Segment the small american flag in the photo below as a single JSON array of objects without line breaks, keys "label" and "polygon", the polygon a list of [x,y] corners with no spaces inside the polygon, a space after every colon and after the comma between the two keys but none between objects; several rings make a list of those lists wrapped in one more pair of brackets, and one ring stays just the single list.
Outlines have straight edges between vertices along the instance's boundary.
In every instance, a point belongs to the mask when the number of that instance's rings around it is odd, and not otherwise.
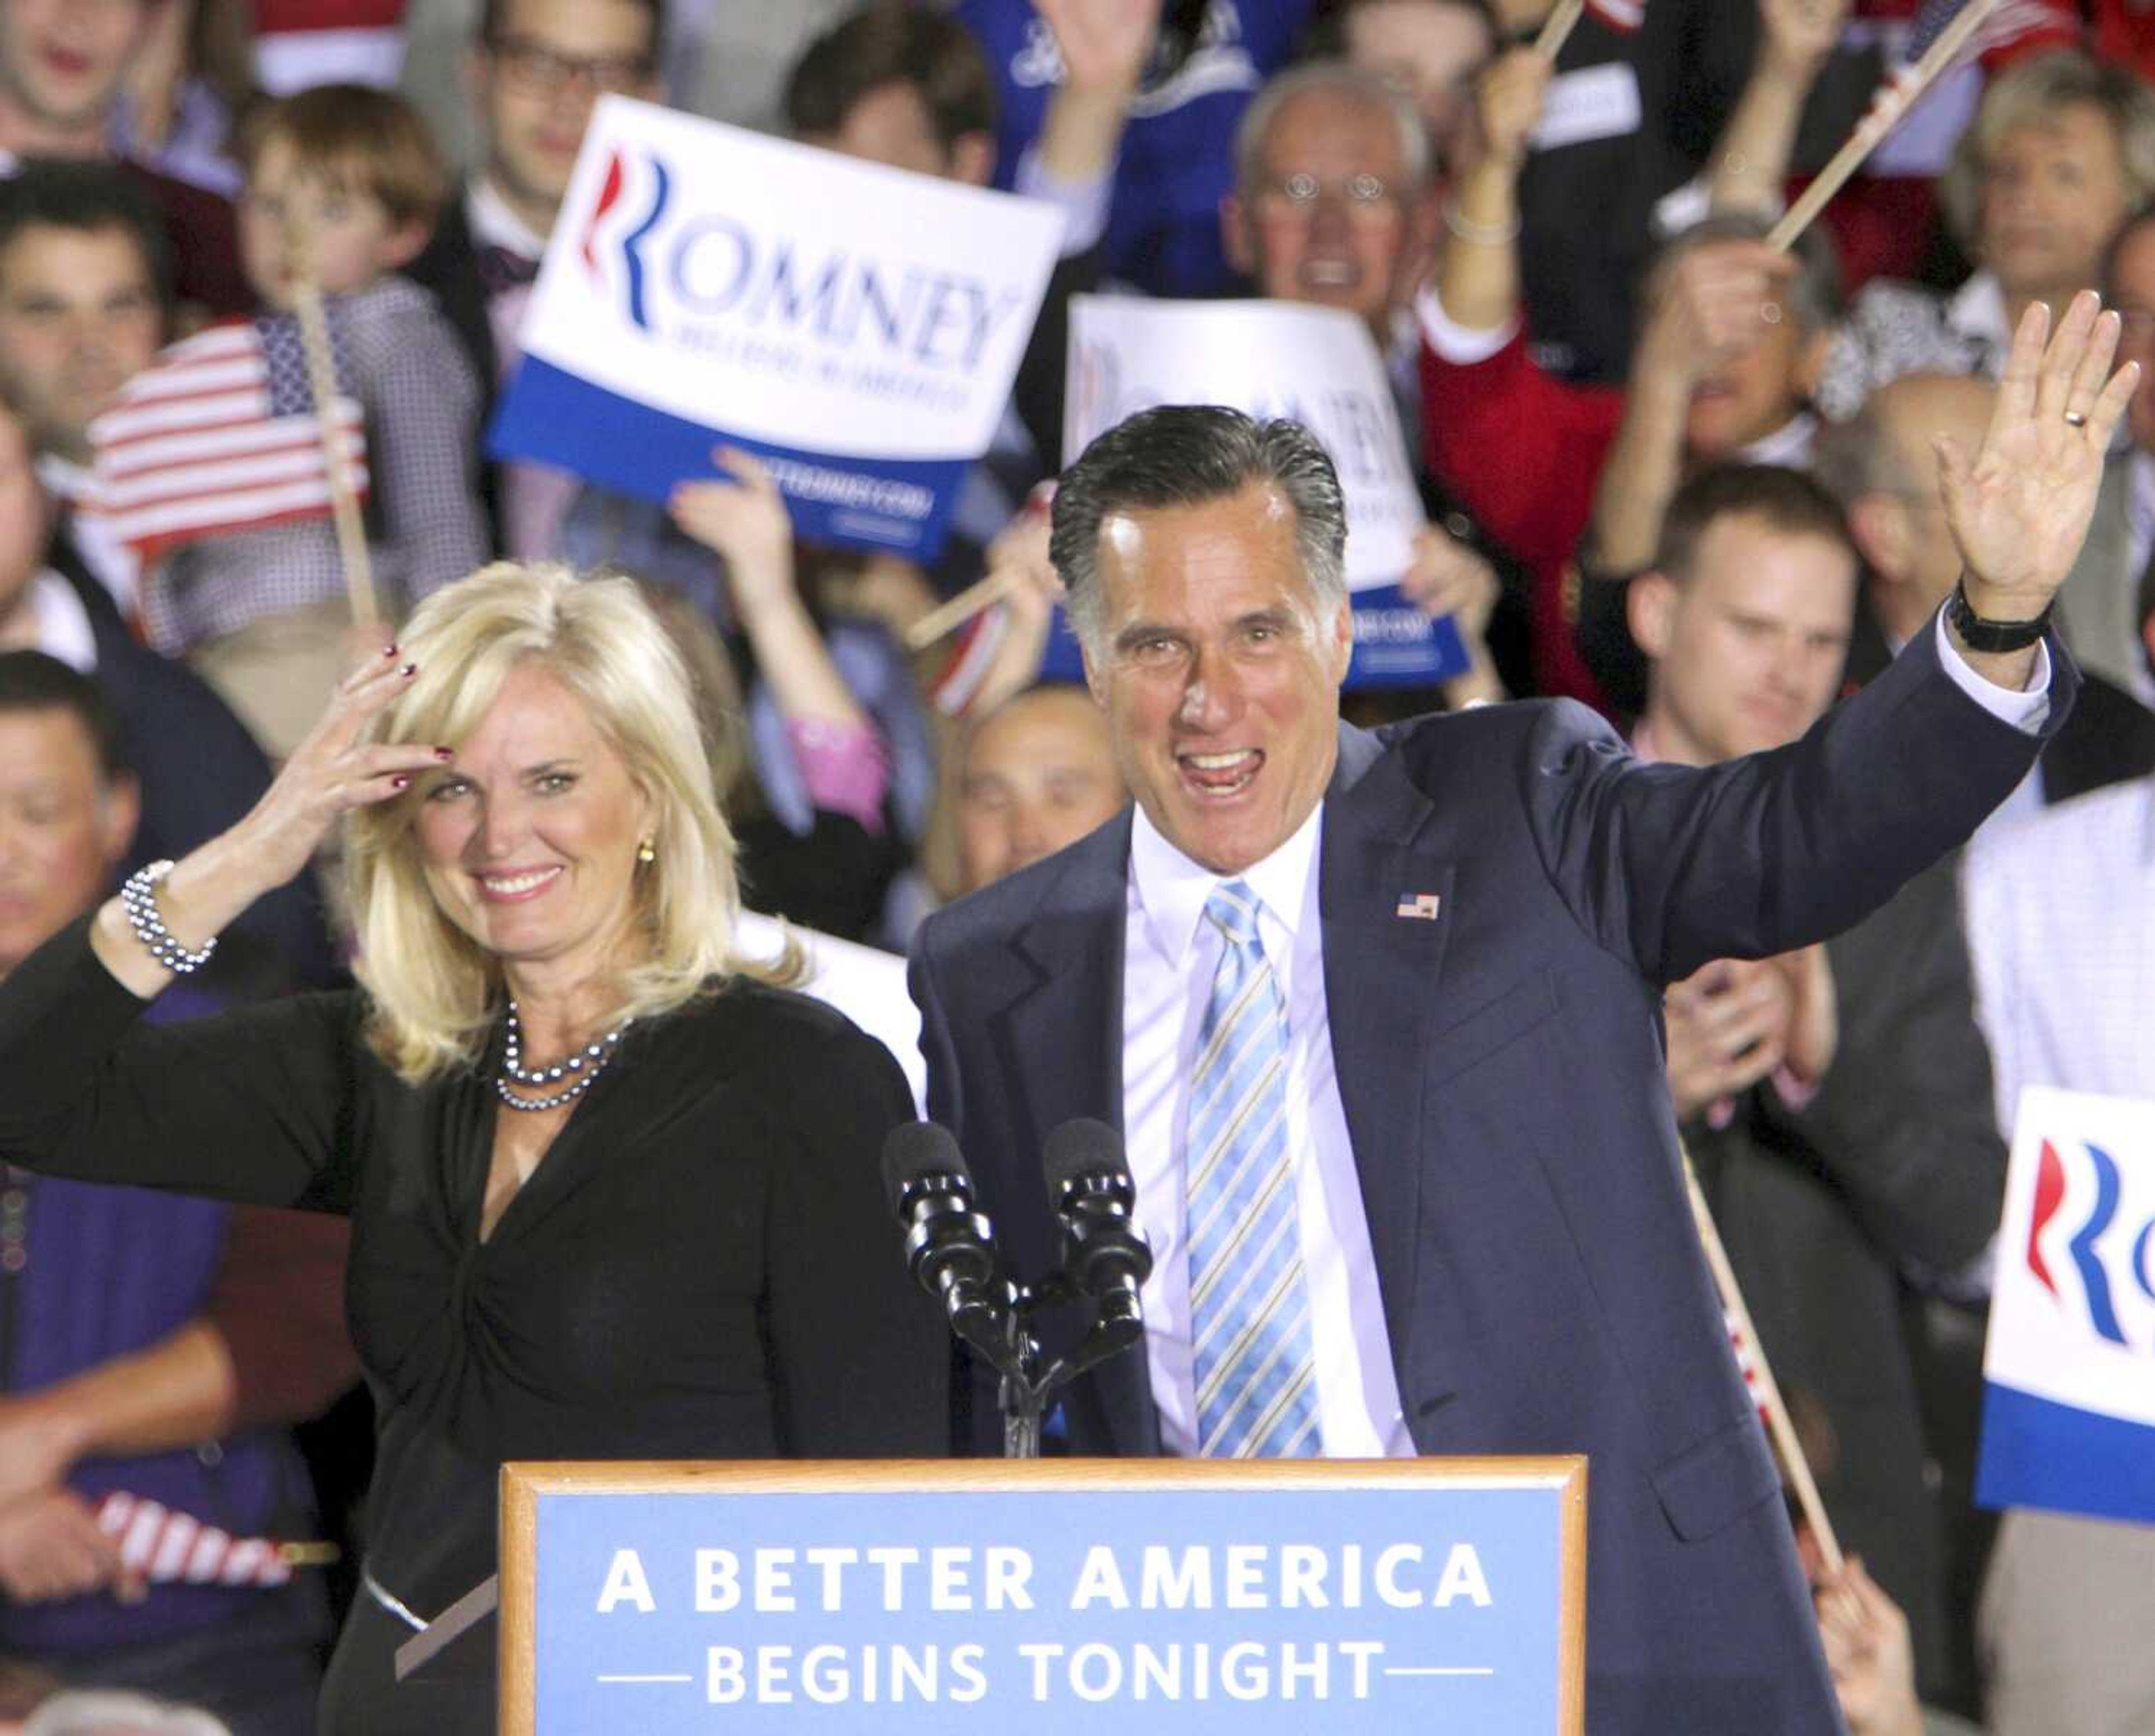
[{"label": "small american flag", "polygon": [[99,1529],[118,1541],[124,1565],[151,1584],[187,1584],[271,1587],[286,1583],[293,1571],[285,1546],[263,1538],[239,1539],[155,1501],[115,1491],[104,1497],[95,1517]]},{"label": "small american flag", "polygon": [[[183,544],[238,530],[326,516],[331,510],[330,489],[296,320],[287,314],[211,328],[163,351],[91,424],[94,510],[146,563]],[[366,489],[366,452],[361,407],[340,390],[332,402],[338,442],[356,495]]]},{"label": "small american flag", "polygon": [[1431,893],[1401,894],[1395,914],[1400,919],[1435,920],[1439,914],[1440,899],[1437,894]]},{"label": "small american flag", "polygon": [[1748,1395],[1763,1423],[1768,1426],[1767,1401],[1758,1362],[1742,1324],[1733,1313],[1724,1309],[1724,1322],[1736,1362]]},{"label": "small american flag", "polygon": [[[2060,23],[2059,10],[2045,0],[1997,0],[1991,11],[1954,58],[1953,66],[1960,66],[2005,47],[2029,32],[2057,34]],[[1912,21],[1902,59],[1909,65],[1919,60],[1954,18],[1969,5],[1981,0],[1925,0]]]}]

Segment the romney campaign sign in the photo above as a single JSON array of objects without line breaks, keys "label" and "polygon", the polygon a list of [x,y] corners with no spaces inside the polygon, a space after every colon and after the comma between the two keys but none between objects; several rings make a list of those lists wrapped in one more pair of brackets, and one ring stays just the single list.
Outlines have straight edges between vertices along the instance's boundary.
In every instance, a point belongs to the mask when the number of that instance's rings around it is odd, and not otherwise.
[{"label": "romney campaign sign", "polygon": [[1985,1397],[1976,1498],[1986,1506],[2037,1506],[2111,1518],[2155,1522],[2155,1103],[2035,1088],[2021,1094],[1999,1242],[1985,1361]]},{"label": "romney campaign sign", "polygon": [[553,463],[609,488],[663,502],[679,480],[713,476],[712,448],[723,442],[753,451],[770,467],[802,537],[931,559],[939,546],[965,470],[990,448],[1060,247],[1062,213],[1040,202],[955,185],[608,95],[599,102],[545,258],[522,335],[524,356],[489,433],[493,453]]},{"label": "romney campaign sign", "polygon": [[1283,417],[1302,422],[1323,443],[1339,471],[1349,516],[1345,562],[1353,603],[1355,645],[1349,685],[1423,686],[1464,673],[1469,659],[1449,621],[1433,622],[1399,591],[1424,515],[1386,372],[1365,325],[1350,313],[1285,301],[1165,302],[1130,297],[1080,296],[1072,298],[1064,448],[1073,454],[1096,436],[1135,412],[1162,404],[1225,404],[1260,418]]}]

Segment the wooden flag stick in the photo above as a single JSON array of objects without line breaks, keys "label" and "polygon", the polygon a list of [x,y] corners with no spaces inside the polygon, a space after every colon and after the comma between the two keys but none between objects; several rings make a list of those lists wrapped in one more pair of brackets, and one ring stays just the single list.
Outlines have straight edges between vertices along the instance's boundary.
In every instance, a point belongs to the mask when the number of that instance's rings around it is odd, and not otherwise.
[{"label": "wooden flag stick", "polygon": [[1536,40],[1534,50],[1552,64],[1583,15],[1585,0],[1557,0]]},{"label": "wooden flag stick", "polygon": [[1023,580],[1022,569],[1013,566],[997,569],[915,622],[904,633],[908,651],[920,652],[1010,595]]},{"label": "wooden flag stick", "polygon": [[336,419],[337,382],[325,310],[315,273],[312,232],[303,214],[295,212],[286,229],[287,257],[292,266],[294,306],[305,357],[346,587],[355,625],[371,629],[381,619],[364,529],[351,469]]},{"label": "wooden flag stick", "polygon": [[1935,79],[1946,69],[1975,30],[1996,5],[1999,0],[1968,0],[1917,64],[1903,69],[1880,85],[1868,112],[1844,145],[1768,235],[1768,245],[1785,252]]},{"label": "wooden flag stick", "polygon": [[276,1554],[284,1564],[292,1568],[320,1568],[335,1564],[341,1558],[342,1551],[338,1544],[325,1541],[283,1542],[276,1546]]},{"label": "wooden flag stick", "polygon": [[1842,1554],[1816,1486],[1688,1155],[1682,1154],[1687,1187],[1696,1227],[1723,1306],[1748,1344],[1758,1373],[1759,1401],[1772,1442],[1828,1570],[1837,1574],[1843,1564]]}]

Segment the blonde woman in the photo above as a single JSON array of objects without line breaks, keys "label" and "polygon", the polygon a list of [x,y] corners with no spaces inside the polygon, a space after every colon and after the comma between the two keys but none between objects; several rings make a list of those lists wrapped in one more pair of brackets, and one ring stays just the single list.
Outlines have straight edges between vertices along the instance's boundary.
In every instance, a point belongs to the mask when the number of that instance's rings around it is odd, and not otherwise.
[{"label": "blonde woman", "polygon": [[[947,1444],[943,1329],[911,1288],[876,1173],[883,1135],[912,1110],[896,1063],[842,1018],[735,963],[733,842],[718,809],[685,675],[668,638],[627,582],[500,565],[438,592],[416,612],[400,648],[353,673],[252,815],[165,873],[148,872],[0,984],[0,1155],[68,1175],[350,1213],[355,1222],[347,1310],[379,1409],[379,1445],[363,1582],[325,1687],[322,1731],[493,1729],[491,1635],[462,1642],[402,1688],[392,1684],[393,1648],[494,1569],[495,1469],[504,1459],[939,1454]],[[293,1000],[213,1021],[150,1028],[136,1017],[251,902],[294,876],[343,819],[363,990]]]}]

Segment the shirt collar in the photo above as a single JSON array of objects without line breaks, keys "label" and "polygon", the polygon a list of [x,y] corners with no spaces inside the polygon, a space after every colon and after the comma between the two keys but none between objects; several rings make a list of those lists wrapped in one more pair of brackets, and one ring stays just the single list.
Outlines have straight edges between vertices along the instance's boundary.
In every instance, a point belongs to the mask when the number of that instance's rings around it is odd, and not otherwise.
[{"label": "shirt collar", "polygon": [[1737,456],[1744,463],[1805,468],[1809,463],[1817,433],[1817,418],[1809,412],[1802,412],[1783,425],[1741,449]]},{"label": "shirt collar", "polygon": [[465,213],[473,238],[479,246],[497,246],[537,262],[545,253],[547,240],[515,215],[485,175],[475,175],[466,183]]},{"label": "shirt collar", "polygon": [[90,497],[95,483],[92,471],[55,453],[45,452],[35,457],[33,467],[39,480],[49,494],[65,503],[79,503]]},{"label": "shirt collar", "polygon": [[1946,323],[1953,332],[2004,348],[2010,344],[2012,334],[2008,327],[2003,286],[1993,274],[1984,270],[1975,274],[1947,302]]},{"label": "shirt collar", "polygon": [[1321,800],[1296,832],[1272,853],[1237,875],[1221,875],[1192,861],[1158,831],[1140,804],[1134,817],[1129,873],[1147,928],[1159,954],[1179,965],[1187,959],[1212,890],[1229,880],[1240,879],[1253,890],[1265,909],[1294,940],[1311,907],[1323,811]]},{"label": "shirt collar", "polygon": [[37,615],[38,649],[84,674],[94,673],[98,663],[95,631],[86,607],[66,580],[48,569],[39,573],[33,582],[30,602]]}]

